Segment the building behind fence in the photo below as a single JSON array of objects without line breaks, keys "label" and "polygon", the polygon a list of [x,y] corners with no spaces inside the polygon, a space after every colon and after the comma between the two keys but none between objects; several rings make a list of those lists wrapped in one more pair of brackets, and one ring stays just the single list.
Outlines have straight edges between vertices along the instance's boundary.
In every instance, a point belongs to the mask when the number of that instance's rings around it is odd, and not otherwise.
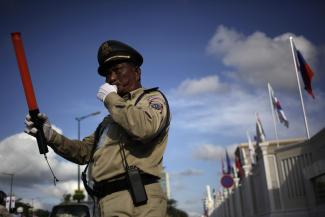
[{"label": "building behind fence", "polygon": [[215,195],[214,207],[209,212],[211,217],[325,217],[325,128],[308,140],[301,139],[274,141],[266,141],[261,143],[256,146],[256,164],[251,165],[248,149],[248,144],[240,144],[235,152],[240,153],[240,157],[245,175],[241,178],[234,178],[235,184],[233,188],[220,192]]}]

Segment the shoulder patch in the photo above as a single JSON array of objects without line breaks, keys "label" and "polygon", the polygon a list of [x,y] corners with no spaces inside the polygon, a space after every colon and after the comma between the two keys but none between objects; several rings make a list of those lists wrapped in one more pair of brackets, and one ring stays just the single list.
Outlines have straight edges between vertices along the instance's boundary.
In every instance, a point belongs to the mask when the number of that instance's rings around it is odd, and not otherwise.
[{"label": "shoulder patch", "polygon": [[150,104],[151,107],[157,110],[162,111],[163,107],[163,105],[159,103],[154,103]]},{"label": "shoulder patch", "polygon": [[165,102],[164,101],[160,95],[151,95],[153,96],[149,96],[147,99],[148,102],[150,107],[161,112],[162,113],[164,106]]}]

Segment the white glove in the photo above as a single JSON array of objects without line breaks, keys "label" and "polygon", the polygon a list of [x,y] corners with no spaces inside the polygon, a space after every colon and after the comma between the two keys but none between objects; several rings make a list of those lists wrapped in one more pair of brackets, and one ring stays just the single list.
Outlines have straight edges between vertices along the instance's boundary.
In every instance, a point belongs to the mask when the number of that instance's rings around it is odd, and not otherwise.
[{"label": "white glove", "polygon": [[97,98],[103,102],[104,102],[105,99],[107,95],[113,92],[117,93],[117,86],[115,85],[111,85],[107,83],[106,83],[102,85],[101,85],[99,89],[97,94]]},{"label": "white glove", "polygon": [[[51,137],[53,134],[53,130],[50,122],[49,121],[47,116],[43,113],[39,113],[38,116],[38,117],[42,122],[43,120],[43,127],[44,135],[46,140],[49,141]],[[25,119],[25,123],[26,127],[24,131],[28,134],[33,136],[35,137],[38,131],[36,127],[34,127],[34,123],[31,119],[31,116],[28,114],[27,114]]]}]

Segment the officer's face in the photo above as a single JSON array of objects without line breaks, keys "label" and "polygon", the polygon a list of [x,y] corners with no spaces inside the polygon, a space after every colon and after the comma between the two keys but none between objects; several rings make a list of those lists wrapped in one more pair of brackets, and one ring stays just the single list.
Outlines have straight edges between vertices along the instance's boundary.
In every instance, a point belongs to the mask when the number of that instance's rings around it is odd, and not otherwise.
[{"label": "officer's face", "polygon": [[118,90],[118,95],[122,96],[129,92],[141,87],[140,81],[140,77],[141,73],[140,68],[126,62],[122,62],[124,63],[118,63],[113,65],[107,69],[107,71],[106,82],[112,85],[116,85]]}]

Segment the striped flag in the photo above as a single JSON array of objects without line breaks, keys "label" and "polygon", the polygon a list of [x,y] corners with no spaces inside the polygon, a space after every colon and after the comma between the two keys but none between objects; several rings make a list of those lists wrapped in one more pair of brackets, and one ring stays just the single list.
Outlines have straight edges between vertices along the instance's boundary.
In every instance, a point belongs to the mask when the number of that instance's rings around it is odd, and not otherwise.
[{"label": "striped flag", "polygon": [[281,106],[280,102],[276,96],[275,98],[274,92],[270,84],[269,83],[269,88],[271,96],[272,103],[273,107],[277,114],[278,120],[288,128],[289,127],[289,123]]},{"label": "striped flag", "polygon": [[311,82],[314,75],[314,73],[310,66],[305,60],[300,51],[294,46],[296,54],[297,62],[297,67],[299,70],[302,77],[303,83],[304,81],[304,89],[309,93],[307,94],[311,95],[314,99],[315,97],[313,93]]},{"label": "striped flag", "polygon": [[306,113],[304,105],[300,84],[298,73],[299,70],[300,72],[302,77],[305,85],[305,89],[306,89],[308,93],[314,97],[312,90],[311,84],[311,80],[313,76],[313,72],[309,66],[305,61],[303,57],[299,51],[295,46],[294,43],[293,38],[291,35],[289,39],[290,41],[291,49],[294,62],[295,69],[297,81],[299,92],[302,109],[304,118],[305,125],[307,137],[308,140],[310,137]]},{"label": "striped flag", "polygon": [[257,143],[264,142],[265,140],[265,133],[260,119],[258,113],[256,113],[256,141]]}]

